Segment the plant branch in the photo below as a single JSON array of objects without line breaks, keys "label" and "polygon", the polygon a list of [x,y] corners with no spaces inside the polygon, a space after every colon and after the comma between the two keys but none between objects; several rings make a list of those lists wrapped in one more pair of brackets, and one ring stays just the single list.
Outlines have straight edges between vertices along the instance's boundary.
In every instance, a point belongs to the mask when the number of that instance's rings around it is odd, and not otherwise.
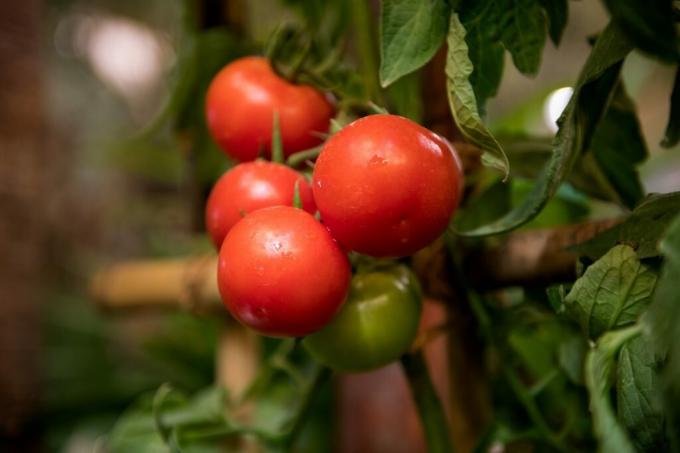
[{"label": "plant branch", "polygon": [[443,407],[430,378],[429,372],[422,352],[418,351],[414,353],[403,356],[401,362],[409,383],[421,420],[429,453],[448,453],[453,451],[447,423]]}]

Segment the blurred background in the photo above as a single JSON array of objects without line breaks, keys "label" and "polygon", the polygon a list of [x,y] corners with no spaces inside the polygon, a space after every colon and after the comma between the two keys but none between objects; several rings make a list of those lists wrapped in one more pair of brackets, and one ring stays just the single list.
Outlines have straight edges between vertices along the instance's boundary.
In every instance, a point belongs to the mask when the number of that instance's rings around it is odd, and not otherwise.
[{"label": "blurred background", "polygon": [[[231,58],[259,49],[278,22],[295,19],[294,0],[205,1],[160,0],[24,0],[0,4],[0,371],[0,451],[91,452],[118,417],[138,396],[168,382],[191,393],[214,382],[214,351],[221,319],[171,312],[106,313],[97,309],[88,298],[88,280],[94,271],[108,264],[129,258],[187,256],[212,250],[202,231],[203,203],[211,184],[230,164],[204,134],[202,105],[205,83],[194,83],[192,90],[183,92],[182,80],[205,80]],[[549,137],[590,48],[586,39],[601,30],[608,19],[599,1],[570,1],[570,18],[560,49],[547,42],[540,74],[529,80],[507,62],[499,95],[488,104],[487,120],[494,132]],[[648,192],[680,190],[680,147],[659,153],[674,72],[636,53],[626,61],[623,73],[626,86],[636,105],[651,157],[640,169]],[[225,23],[229,29],[197,38],[196,30],[210,30]],[[165,121],[172,111],[174,125]]]}]

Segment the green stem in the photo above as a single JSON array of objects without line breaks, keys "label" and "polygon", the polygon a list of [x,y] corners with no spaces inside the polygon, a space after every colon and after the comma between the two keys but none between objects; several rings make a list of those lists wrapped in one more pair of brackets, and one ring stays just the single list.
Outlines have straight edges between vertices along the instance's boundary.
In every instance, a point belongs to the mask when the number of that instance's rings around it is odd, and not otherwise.
[{"label": "green stem", "polygon": [[296,168],[307,160],[311,160],[316,158],[320,153],[322,148],[323,147],[319,146],[295,153],[288,157],[286,164],[287,165],[292,168]]},{"label": "green stem", "polygon": [[448,426],[441,402],[433,386],[422,351],[417,352],[403,356],[401,362],[409,383],[413,397],[416,403],[422,423],[429,453],[448,453],[453,451]]},{"label": "green stem", "polygon": [[323,385],[331,377],[331,370],[323,366],[319,366],[314,375],[302,398],[301,402],[290,425],[290,429],[283,442],[286,451],[289,451],[294,444],[308,419],[309,412],[315,399]]},{"label": "green stem", "polygon": [[537,404],[524,385],[520,381],[515,372],[507,367],[505,371],[506,378],[532,422],[545,440],[553,447],[559,451],[566,451],[559,438],[551,429],[545,420]]},{"label": "green stem", "polygon": [[364,81],[364,86],[367,88],[370,99],[384,105],[381,89],[378,80],[378,67],[377,46],[375,41],[374,32],[377,28],[372,18],[369,1],[367,0],[351,0],[351,7],[352,16],[355,24],[357,50],[361,63],[361,70]]}]

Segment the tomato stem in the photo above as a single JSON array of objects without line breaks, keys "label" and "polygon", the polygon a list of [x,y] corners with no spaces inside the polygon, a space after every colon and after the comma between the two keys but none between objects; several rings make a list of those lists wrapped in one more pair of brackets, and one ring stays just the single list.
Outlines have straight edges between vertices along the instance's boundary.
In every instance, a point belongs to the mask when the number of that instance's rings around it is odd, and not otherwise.
[{"label": "tomato stem", "polygon": [[328,380],[332,373],[330,369],[324,366],[318,366],[312,379],[301,399],[301,402],[290,425],[290,430],[284,440],[284,446],[287,452],[293,446],[308,419],[309,412],[316,397],[323,386]]},{"label": "tomato stem", "polygon": [[449,430],[443,407],[430,378],[429,372],[423,355],[421,351],[402,356],[401,362],[410,386],[413,397],[416,403],[422,424],[429,453],[449,453],[453,451]]},{"label": "tomato stem", "polygon": [[290,167],[295,169],[305,161],[315,159],[320,153],[322,148],[323,147],[319,146],[295,153],[288,157],[286,164]]},{"label": "tomato stem", "polygon": [[277,111],[275,111],[273,117],[273,123],[271,143],[271,158],[272,162],[282,164],[284,161],[284,154],[281,135],[280,127],[279,116]]},{"label": "tomato stem", "polygon": [[382,103],[382,93],[378,79],[378,69],[377,48],[374,30],[377,28],[372,19],[369,2],[365,0],[352,0],[351,5],[351,10],[355,25],[357,50],[361,63],[361,70],[365,87],[367,88],[370,99],[377,102]]}]

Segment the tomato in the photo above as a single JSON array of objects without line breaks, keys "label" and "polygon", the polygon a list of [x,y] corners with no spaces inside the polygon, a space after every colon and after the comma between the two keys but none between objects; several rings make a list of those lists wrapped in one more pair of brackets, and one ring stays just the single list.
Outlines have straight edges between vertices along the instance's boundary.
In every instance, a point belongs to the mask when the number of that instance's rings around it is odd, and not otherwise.
[{"label": "tomato", "polygon": [[298,186],[303,209],[311,213],[316,211],[311,188],[303,176],[286,166],[266,161],[258,160],[257,161],[239,164],[224,174],[214,186],[207,201],[205,215],[206,228],[212,239],[214,244],[219,248],[224,238],[231,228],[245,215],[262,208],[279,205],[293,206],[295,184],[299,181]]},{"label": "tomato", "polygon": [[220,250],[218,264],[218,287],[225,305],[237,320],[264,335],[273,336],[303,336],[318,330],[329,322],[339,309],[346,297],[351,276],[351,269],[347,257],[325,227],[310,214],[300,209],[284,206],[275,206],[253,212],[238,222],[227,235]]},{"label": "tomato", "polygon": [[462,189],[462,169],[455,150],[445,139],[409,120],[398,116],[382,114],[364,117],[352,123],[330,138],[324,146],[314,168],[312,185],[315,201],[323,222],[339,242],[348,249],[376,257],[394,257],[410,255],[427,245],[443,233],[460,200]]},{"label": "tomato", "polygon": [[255,159],[262,152],[270,153],[274,113],[278,113],[283,148],[286,155],[316,146],[322,141],[319,135],[328,131],[330,120],[334,113],[333,107],[323,94],[310,86],[293,84],[278,76],[265,58],[252,56],[236,60],[223,68],[213,79],[208,90],[206,100],[206,118],[209,131],[220,147],[230,156],[240,161],[249,161]]},{"label": "tomato", "polygon": [[414,275],[404,265],[392,269],[359,274],[353,278],[348,299],[336,317],[323,329],[305,338],[303,344],[313,357],[323,364],[339,371],[365,371],[383,366],[399,358],[409,347],[417,334],[421,310],[421,299],[420,288]]}]

